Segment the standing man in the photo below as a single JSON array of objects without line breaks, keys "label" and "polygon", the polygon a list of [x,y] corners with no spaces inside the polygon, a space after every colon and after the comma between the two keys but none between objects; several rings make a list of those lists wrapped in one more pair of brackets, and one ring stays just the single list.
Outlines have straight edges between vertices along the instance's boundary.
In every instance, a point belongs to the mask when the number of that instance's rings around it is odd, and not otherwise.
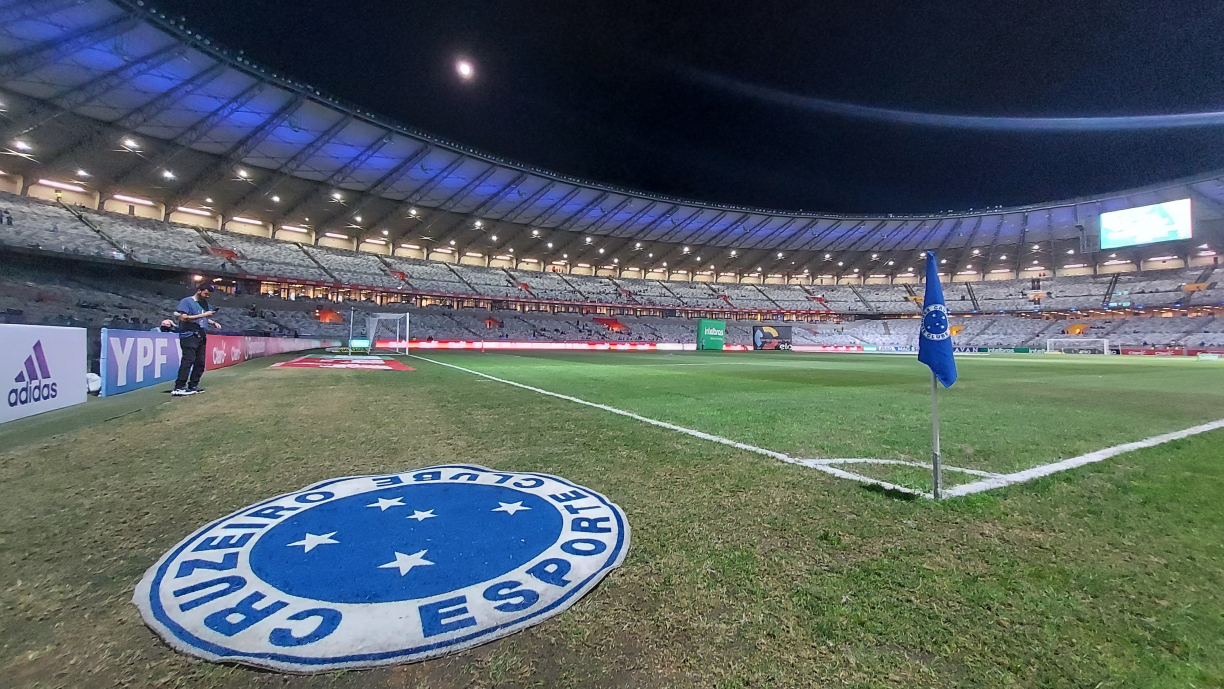
[{"label": "standing man", "polygon": [[216,313],[208,304],[208,300],[214,288],[211,282],[204,281],[198,286],[193,296],[183,298],[179,303],[175,312],[179,322],[179,332],[181,355],[181,363],[174,389],[171,393],[175,396],[184,396],[205,392],[198,384],[206,365],[206,325],[210,323],[219,329],[219,324],[208,319]]}]

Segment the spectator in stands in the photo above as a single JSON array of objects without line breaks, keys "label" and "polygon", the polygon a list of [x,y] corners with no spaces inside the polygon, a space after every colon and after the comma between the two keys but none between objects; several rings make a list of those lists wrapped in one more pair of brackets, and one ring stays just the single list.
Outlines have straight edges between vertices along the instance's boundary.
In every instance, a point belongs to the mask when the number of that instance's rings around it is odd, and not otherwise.
[{"label": "spectator in stands", "polygon": [[211,282],[205,280],[197,288],[194,295],[182,299],[176,309],[179,325],[180,347],[182,354],[179,372],[172,395],[183,396],[204,392],[198,385],[205,368],[206,342],[205,326],[210,323],[215,327],[221,327],[216,322],[208,320],[216,313],[207,302],[214,288]]},{"label": "spectator in stands", "polygon": [[2,214],[3,218],[3,224],[11,226],[13,223],[13,219],[11,213],[8,209],[4,209]]}]

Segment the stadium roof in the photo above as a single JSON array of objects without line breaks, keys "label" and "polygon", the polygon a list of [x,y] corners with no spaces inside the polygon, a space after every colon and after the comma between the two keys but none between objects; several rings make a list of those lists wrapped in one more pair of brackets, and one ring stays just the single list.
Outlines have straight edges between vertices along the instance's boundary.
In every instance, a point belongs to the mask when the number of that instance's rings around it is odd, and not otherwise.
[{"label": "stadium roof", "polygon": [[976,212],[915,216],[865,216],[795,212],[705,203],[603,185],[508,161],[427,134],[334,99],[305,84],[263,68],[138,3],[103,0],[34,0],[0,5],[0,78],[10,119],[4,172],[71,179],[96,186],[102,194],[139,194],[167,205],[211,208],[227,219],[240,216],[361,236],[387,233],[396,240],[454,244],[460,251],[505,252],[593,262],[663,262],[722,271],[794,271],[832,260],[864,269],[924,249],[941,249],[958,267],[970,260],[969,247],[986,248],[985,261],[1009,260],[1019,267],[1020,248],[1030,244],[1087,247],[1099,212],[1190,196],[1199,218],[1218,219],[1224,214],[1224,173],[1098,198]]}]

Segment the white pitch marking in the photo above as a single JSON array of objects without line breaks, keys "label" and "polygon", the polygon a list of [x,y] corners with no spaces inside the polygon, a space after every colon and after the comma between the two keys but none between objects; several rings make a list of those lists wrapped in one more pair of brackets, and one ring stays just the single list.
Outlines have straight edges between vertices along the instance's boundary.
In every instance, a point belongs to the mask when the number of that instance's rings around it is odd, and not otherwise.
[{"label": "white pitch marking", "polygon": [[1224,428],[1224,418],[1189,428],[1099,450],[1079,456],[1005,475],[1000,475],[983,480],[950,488],[945,491],[948,497],[962,496],[1029,481],[1055,473],[1102,461],[1124,453],[1155,446],[1217,429]]},{"label": "white pitch marking", "polygon": [[[882,464],[905,464],[929,469],[929,464],[870,458],[840,459],[802,459],[700,431],[653,419],[620,409],[500,378],[474,370],[416,355],[409,355],[418,359],[545,395],[596,408],[695,437],[763,455],[788,463],[809,467],[834,476],[922,497],[933,498],[932,494],[879,480],[835,468],[833,464],[867,463]],[[945,470],[984,476],[984,480],[945,489],[944,497],[958,497],[1028,481],[1054,473],[1101,461],[1120,454],[1157,445],[1224,427],[1224,418],[1202,425],[1100,450],[1080,456],[1010,474],[1002,474],[945,466]]]},{"label": "white pitch marking", "polygon": [[463,367],[415,355],[409,355],[414,358],[468,373],[494,381],[583,405],[596,408],[633,419],[645,423],[739,449],[763,455],[788,463],[806,466],[842,478],[849,478],[860,482],[879,486],[884,488],[921,496],[930,496],[927,493],[844,471],[826,465],[808,463],[821,460],[804,460],[791,457],[787,454],[758,447],[719,436],[642,416],[631,412],[504,379]]}]

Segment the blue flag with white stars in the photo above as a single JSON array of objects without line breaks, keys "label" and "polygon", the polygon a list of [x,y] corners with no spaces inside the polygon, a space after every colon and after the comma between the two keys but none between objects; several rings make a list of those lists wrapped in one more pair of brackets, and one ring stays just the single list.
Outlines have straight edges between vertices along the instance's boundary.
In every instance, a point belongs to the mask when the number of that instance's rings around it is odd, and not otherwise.
[{"label": "blue flag with white stars", "polygon": [[942,288],[939,278],[935,254],[928,251],[926,255],[926,282],[920,335],[918,360],[928,366],[939,381],[945,388],[955,384],[957,377],[957,372],[953,354],[953,348],[949,321]]}]

